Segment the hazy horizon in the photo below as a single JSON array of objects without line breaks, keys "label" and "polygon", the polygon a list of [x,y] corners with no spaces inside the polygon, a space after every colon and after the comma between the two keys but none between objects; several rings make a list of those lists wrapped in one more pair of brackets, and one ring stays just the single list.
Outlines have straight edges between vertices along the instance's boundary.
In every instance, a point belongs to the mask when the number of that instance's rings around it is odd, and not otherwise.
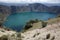
[{"label": "hazy horizon", "polygon": [[0,0],[0,5],[6,5],[10,6],[11,5],[18,5],[23,4],[23,5],[27,4],[27,5],[31,3],[41,3],[48,6],[60,6],[60,0]]},{"label": "hazy horizon", "polygon": [[0,2],[7,3],[60,3],[60,0],[0,0]]}]

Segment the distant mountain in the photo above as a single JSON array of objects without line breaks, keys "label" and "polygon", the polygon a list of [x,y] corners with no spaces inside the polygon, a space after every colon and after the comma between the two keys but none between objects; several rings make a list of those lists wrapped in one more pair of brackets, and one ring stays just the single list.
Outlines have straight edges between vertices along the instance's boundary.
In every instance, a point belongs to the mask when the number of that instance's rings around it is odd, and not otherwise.
[{"label": "distant mountain", "polygon": [[37,12],[35,11],[40,12],[47,12],[48,11],[48,7],[45,5],[39,3],[35,3],[33,4],[29,4],[29,6],[31,9],[31,11],[34,11]]},{"label": "distant mountain", "polygon": [[17,7],[17,5],[12,5],[8,6],[4,5],[1,4],[0,7],[0,13],[6,13],[7,14],[19,12],[28,12],[26,11],[31,12],[51,12],[56,13],[60,13],[60,6],[49,6],[39,3],[33,3],[29,4],[22,5],[22,3],[20,6],[20,3]]},{"label": "distant mountain", "polygon": [[[31,4],[36,4],[34,3],[8,3],[0,2],[0,5],[12,6],[19,6]],[[60,3],[40,3],[38,4],[43,4],[47,6],[60,6]]]},{"label": "distant mountain", "polygon": [[19,6],[28,5],[28,3],[6,3],[0,2],[0,5],[11,6]]},{"label": "distant mountain", "polygon": [[49,6],[49,11],[52,12],[60,14],[60,6],[51,6],[50,8]]},{"label": "distant mountain", "polygon": [[48,12],[48,6],[38,3],[34,3],[32,4],[20,6],[16,6],[10,7],[14,10],[15,9],[14,13],[15,12],[27,12],[25,11],[34,12]]},{"label": "distant mountain", "polygon": [[41,3],[47,6],[60,6],[60,3]]},{"label": "distant mountain", "polygon": [[10,12],[10,7],[9,6],[1,5],[0,6],[0,13],[7,14],[11,13]]}]

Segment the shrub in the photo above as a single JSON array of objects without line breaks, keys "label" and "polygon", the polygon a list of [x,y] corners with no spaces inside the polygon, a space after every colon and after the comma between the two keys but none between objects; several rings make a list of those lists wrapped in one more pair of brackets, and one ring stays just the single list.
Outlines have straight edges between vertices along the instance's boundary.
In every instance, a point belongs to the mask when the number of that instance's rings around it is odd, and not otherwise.
[{"label": "shrub", "polygon": [[3,35],[0,39],[1,40],[8,40],[8,37],[5,35]]},{"label": "shrub", "polygon": [[28,25],[25,25],[24,29],[27,30],[33,26],[30,24],[26,24]]},{"label": "shrub", "polygon": [[48,22],[42,22],[42,28],[46,27],[47,23]]}]

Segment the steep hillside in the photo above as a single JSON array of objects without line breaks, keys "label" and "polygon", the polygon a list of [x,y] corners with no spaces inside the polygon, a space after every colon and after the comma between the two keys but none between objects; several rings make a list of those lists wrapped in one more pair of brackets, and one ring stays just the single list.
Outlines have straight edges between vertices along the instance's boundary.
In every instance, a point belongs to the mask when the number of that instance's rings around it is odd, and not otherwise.
[{"label": "steep hillside", "polygon": [[16,13],[21,12],[51,12],[56,13],[60,13],[59,10],[60,10],[60,6],[50,6],[50,7],[40,3],[34,3],[26,5],[19,6],[21,5],[15,6],[16,5],[11,6],[13,5],[10,6],[0,5],[0,14],[1,12],[7,14],[14,13],[18,12]]},{"label": "steep hillside", "polygon": [[[33,30],[27,31],[23,33],[21,33],[21,37],[23,38],[20,39],[25,40],[59,40],[60,38],[60,18],[54,18],[56,19],[52,19],[47,21],[48,23],[46,27],[42,28],[38,28]],[[58,20],[59,20],[59,21],[58,22]],[[51,23],[50,24],[50,22],[51,22]],[[53,22],[54,22],[54,23],[53,24]]]}]

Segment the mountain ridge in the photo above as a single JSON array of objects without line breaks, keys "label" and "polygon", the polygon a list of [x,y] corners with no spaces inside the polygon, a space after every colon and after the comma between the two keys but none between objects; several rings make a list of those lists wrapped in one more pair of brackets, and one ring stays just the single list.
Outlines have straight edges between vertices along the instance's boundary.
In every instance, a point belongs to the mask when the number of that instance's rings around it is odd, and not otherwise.
[{"label": "mountain ridge", "polygon": [[[0,12],[1,14],[4,9],[4,12],[3,13],[7,12],[9,14],[10,13],[14,13],[19,12],[17,13],[22,12],[28,12],[26,11],[30,12],[34,11],[33,12],[35,11],[36,12],[51,12],[56,13],[60,13],[59,10],[60,10],[60,6],[47,6],[43,4],[39,3],[30,3],[32,4],[22,5],[17,5],[19,6],[15,5],[8,6],[4,5],[0,5]],[[2,10],[2,11],[1,12],[1,10]],[[8,12],[8,10],[9,10],[9,11]]]}]

